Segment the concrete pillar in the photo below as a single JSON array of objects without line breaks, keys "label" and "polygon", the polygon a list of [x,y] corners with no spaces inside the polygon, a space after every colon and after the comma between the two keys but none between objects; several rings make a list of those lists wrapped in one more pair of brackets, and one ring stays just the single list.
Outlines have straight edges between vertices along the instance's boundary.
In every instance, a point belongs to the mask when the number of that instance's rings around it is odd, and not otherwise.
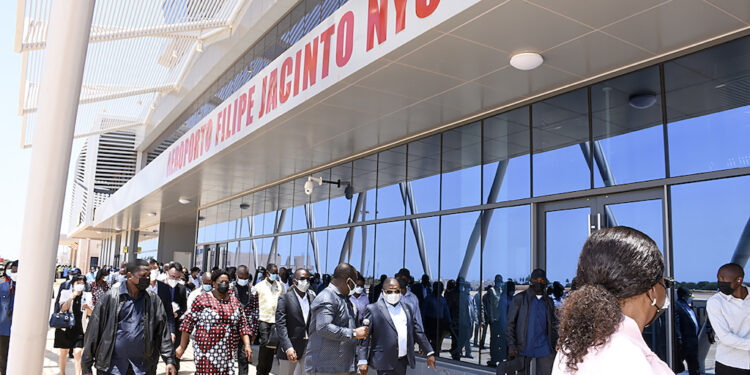
[{"label": "concrete pillar", "polygon": [[184,223],[173,223],[161,222],[159,228],[159,235],[157,253],[157,258],[159,261],[166,262],[174,260],[180,262],[183,266],[188,268],[192,265],[195,247],[195,242],[197,226],[196,222]]},{"label": "concrete pillar", "polygon": [[11,335],[7,373],[11,375],[41,374],[47,337],[55,258],[59,238],[71,151],[95,0],[78,0],[73,7],[69,1],[53,1],[48,30],[48,35],[39,92],[37,119],[33,135],[33,145],[21,242],[25,248],[20,257],[18,286],[14,304],[13,329],[16,334]]},{"label": "concrete pillar", "polygon": [[137,251],[139,239],[140,232],[136,230],[129,230],[127,236],[128,236],[127,241],[128,251],[126,255],[126,261],[129,262],[135,261],[137,258]]}]

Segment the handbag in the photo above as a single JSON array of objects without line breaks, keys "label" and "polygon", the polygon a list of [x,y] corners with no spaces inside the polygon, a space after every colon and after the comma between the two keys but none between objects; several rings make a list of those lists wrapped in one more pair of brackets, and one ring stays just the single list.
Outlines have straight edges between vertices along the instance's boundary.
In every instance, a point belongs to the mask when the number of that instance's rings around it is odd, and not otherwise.
[{"label": "handbag", "polygon": [[267,347],[273,349],[277,348],[279,344],[279,337],[275,327],[275,323],[260,322],[261,327],[260,332],[259,345]]},{"label": "handbag", "polygon": [[75,317],[73,313],[69,312],[56,312],[51,315],[49,323],[50,328],[72,328],[75,324]]}]

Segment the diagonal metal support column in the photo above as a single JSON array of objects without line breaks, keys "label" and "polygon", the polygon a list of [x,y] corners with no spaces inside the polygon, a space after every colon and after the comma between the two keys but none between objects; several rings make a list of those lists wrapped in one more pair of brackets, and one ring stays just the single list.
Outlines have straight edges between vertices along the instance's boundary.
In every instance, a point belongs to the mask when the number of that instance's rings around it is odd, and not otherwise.
[{"label": "diagonal metal support column", "polygon": [[[347,232],[340,254],[339,263],[344,263],[347,259],[347,255],[350,259],[351,254],[353,237],[356,227],[350,227]],[[361,192],[358,196],[353,214],[348,223],[357,223],[364,201],[366,198],[366,192]]]},{"label": "diagonal metal support column", "polygon": [[[317,236],[316,232],[313,231],[309,233],[310,235],[310,239],[313,250],[314,259],[316,272],[321,273],[320,263],[319,258],[319,252]],[[314,230],[315,226],[314,212],[312,203],[306,203],[304,207],[305,207],[305,211],[307,227],[309,229]]]},{"label": "diagonal metal support column", "polygon": [[275,259],[277,254],[278,238],[278,234],[283,226],[285,219],[287,209],[282,209],[278,216],[278,220],[275,223],[273,235],[274,235],[271,247],[269,254],[268,262],[271,263],[271,259]]},{"label": "diagonal metal support column", "polygon": [[[251,239],[251,246],[253,254],[255,266],[256,271],[259,266],[259,261],[256,242],[255,239]],[[254,237],[254,221],[248,215],[247,219],[249,225],[250,237]]]},{"label": "diagonal metal support column", "polygon": [[[593,145],[594,153],[593,157],[596,162],[597,168],[602,179],[606,187],[613,186],[616,184],[614,176],[599,141],[594,141]],[[606,227],[613,227],[618,225],[617,221],[610,207],[605,206],[605,213]],[[589,146],[589,142],[584,142],[579,145],[586,160],[589,165],[591,162],[591,156]]]},{"label": "diagonal metal support column", "polygon": [[748,260],[750,257],[750,217],[748,220],[741,235],[737,245],[733,254],[731,262],[740,265],[743,269],[747,264]]},{"label": "diagonal metal support column", "polygon": [[[487,229],[495,210],[482,210],[476,222],[469,239],[462,264],[459,273],[458,277],[466,278],[467,273],[476,250],[481,235],[483,244],[486,237]],[[506,173],[508,160],[501,160],[498,163],[493,181],[488,196],[487,203],[493,203],[496,201]]]},{"label": "diagonal metal support column", "polygon": [[95,1],[91,0],[81,0],[74,3],[67,1],[51,1],[51,12],[48,27],[48,42],[42,69],[41,86],[39,93],[39,108],[34,133],[21,241],[25,249],[20,253],[18,282],[15,296],[12,320],[14,334],[10,336],[9,360],[6,374],[21,375],[42,373],[48,325],[56,252],[58,247],[67,179],[79,100]]},{"label": "diagonal metal support column", "polygon": [[[432,274],[422,229],[418,219],[411,219],[409,220],[415,239],[417,248],[425,275],[426,273],[431,280],[433,280]],[[405,205],[409,204],[412,214],[417,214],[418,212],[410,181],[399,183],[400,191]]]}]

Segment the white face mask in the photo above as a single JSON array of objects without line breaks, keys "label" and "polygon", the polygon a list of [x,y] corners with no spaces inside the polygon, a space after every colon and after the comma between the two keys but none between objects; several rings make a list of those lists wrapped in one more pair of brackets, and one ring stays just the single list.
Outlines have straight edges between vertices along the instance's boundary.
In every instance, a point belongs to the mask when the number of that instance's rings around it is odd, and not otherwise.
[{"label": "white face mask", "polygon": [[[348,278],[347,281],[347,287],[349,286],[349,282],[351,282],[354,286],[355,289],[356,287],[356,283],[350,278]],[[349,289],[348,296],[352,296],[354,293],[354,289]]]},{"label": "white face mask", "polygon": [[296,286],[296,287],[300,292],[304,293],[308,290],[309,286],[309,281],[307,280],[298,280]]},{"label": "white face mask", "polygon": [[249,285],[249,279],[237,279],[237,284],[244,287],[245,286]]},{"label": "white face mask", "polygon": [[173,288],[178,284],[178,280],[170,279],[168,280],[167,281],[168,285]]},{"label": "white face mask", "polygon": [[399,302],[401,297],[401,293],[394,293],[390,294],[384,294],[383,297],[387,303],[392,304],[390,305],[395,305]]},{"label": "white face mask", "polygon": [[74,287],[74,291],[78,292],[82,292],[84,290],[85,286],[82,284],[75,284]]},{"label": "white face mask", "polygon": [[157,280],[157,278],[159,274],[158,270],[151,270],[150,273],[150,280],[152,281]]},{"label": "white face mask", "polygon": [[359,287],[359,286],[354,289],[354,294],[356,294],[361,295],[363,291],[363,287]]},{"label": "white face mask", "polygon": [[11,280],[16,281],[17,275],[18,274],[11,271],[10,271],[5,274],[11,279]]}]

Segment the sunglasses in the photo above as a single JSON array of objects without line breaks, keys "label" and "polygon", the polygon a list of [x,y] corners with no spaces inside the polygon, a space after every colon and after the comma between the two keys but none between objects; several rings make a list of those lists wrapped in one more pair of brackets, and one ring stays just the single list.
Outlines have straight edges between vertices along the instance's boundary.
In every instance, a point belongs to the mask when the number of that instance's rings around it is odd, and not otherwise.
[{"label": "sunglasses", "polygon": [[673,278],[665,277],[664,276],[662,285],[663,285],[665,289],[669,289],[673,287],[674,287],[674,280]]},{"label": "sunglasses", "polygon": [[384,290],[383,293],[386,294],[400,294],[400,290]]}]

